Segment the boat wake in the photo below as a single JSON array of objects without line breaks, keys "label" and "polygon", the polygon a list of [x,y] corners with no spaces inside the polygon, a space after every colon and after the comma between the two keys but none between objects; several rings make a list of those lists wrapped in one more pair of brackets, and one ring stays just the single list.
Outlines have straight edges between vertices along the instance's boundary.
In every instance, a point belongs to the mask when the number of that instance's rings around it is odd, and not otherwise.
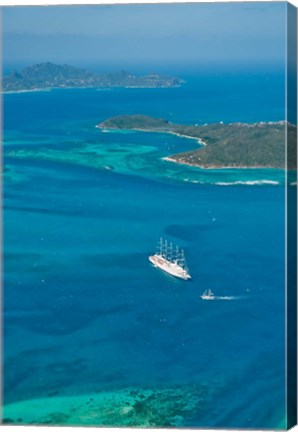
[{"label": "boat wake", "polygon": [[242,298],[239,296],[214,296],[214,300],[228,300],[226,301],[233,300],[238,300]]},{"label": "boat wake", "polygon": [[207,289],[209,290],[205,290],[203,294],[200,296],[202,300],[208,300],[212,301],[217,300],[238,300],[242,298],[239,296],[217,296],[211,291],[213,290]]}]

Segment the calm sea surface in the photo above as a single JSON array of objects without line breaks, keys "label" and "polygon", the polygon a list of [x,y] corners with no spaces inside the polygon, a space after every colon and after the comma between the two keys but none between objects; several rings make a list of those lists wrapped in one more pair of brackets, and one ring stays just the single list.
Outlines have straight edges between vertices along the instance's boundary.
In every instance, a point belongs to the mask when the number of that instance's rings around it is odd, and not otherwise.
[{"label": "calm sea surface", "polygon": [[[253,74],[189,78],[183,87],[172,89],[117,89],[109,90],[79,89],[4,95],[4,157],[7,173],[4,184],[4,400],[7,406],[13,403],[42,397],[67,396],[131,387],[142,388],[179,387],[204,384],[207,390],[204,409],[183,421],[183,426],[275,428],[284,421],[284,344],[284,189],[282,172],[264,170],[260,173],[204,173],[204,182],[196,170],[171,166],[165,177],[159,157],[196,146],[193,141],[173,136],[139,133],[121,134],[103,133],[93,126],[114,114],[140,113],[165,118],[182,123],[278,121],[284,119],[284,93],[282,77]],[[161,235],[184,248],[192,278],[190,282],[177,280],[153,268],[147,261]],[[107,170],[69,161],[69,154],[94,146],[94,158],[106,157],[115,170]],[[233,299],[218,301],[201,301],[200,296],[205,289],[212,289],[216,295]],[[274,183],[250,186],[247,181],[259,182],[268,179]],[[58,158],[46,159],[47,152],[60,152]],[[12,150],[25,152],[25,157],[13,157]],[[213,183],[231,184],[237,180],[244,184],[220,186]],[[33,157],[40,150],[43,156]]]}]

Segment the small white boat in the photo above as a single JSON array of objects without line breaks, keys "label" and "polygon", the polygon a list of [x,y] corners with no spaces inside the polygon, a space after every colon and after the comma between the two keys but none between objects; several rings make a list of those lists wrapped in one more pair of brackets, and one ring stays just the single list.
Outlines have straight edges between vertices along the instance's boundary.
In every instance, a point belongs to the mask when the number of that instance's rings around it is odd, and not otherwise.
[{"label": "small white boat", "polygon": [[201,299],[206,300],[214,300],[215,298],[215,296],[211,289],[207,289],[209,290],[205,290],[203,294],[199,297],[201,297]]}]

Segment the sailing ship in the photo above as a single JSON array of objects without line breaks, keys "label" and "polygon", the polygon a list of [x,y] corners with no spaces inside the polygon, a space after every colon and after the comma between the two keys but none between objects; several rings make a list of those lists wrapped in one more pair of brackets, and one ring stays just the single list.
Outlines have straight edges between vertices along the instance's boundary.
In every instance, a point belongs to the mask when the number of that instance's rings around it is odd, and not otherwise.
[{"label": "sailing ship", "polygon": [[191,279],[187,266],[185,258],[183,249],[179,249],[179,247],[174,248],[173,244],[161,238],[159,242],[157,252],[153,255],[149,256],[149,260],[155,267],[160,269],[167,273],[178,278],[185,280]]},{"label": "sailing ship", "polygon": [[214,300],[215,298],[215,296],[211,289],[207,289],[209,290],[205,290],[203,294],[199,297],[201,297],[201,299],[206,300]]}]

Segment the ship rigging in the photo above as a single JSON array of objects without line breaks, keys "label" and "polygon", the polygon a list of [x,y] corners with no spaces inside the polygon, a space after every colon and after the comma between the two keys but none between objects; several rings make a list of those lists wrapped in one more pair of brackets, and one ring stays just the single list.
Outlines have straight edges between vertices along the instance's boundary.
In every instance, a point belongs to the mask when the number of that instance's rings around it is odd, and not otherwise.
[{"label": "ship rigging", "polygon": [[168,243],[168,241],[161,238],[158,244],[157,251],[154,255],[149,256],[149,260],[155,267],[160,269],[178,278],[185,280],[191,279],[187,266],[185,258],[184,250],[178,247],[174,248],[172,242]]}]

